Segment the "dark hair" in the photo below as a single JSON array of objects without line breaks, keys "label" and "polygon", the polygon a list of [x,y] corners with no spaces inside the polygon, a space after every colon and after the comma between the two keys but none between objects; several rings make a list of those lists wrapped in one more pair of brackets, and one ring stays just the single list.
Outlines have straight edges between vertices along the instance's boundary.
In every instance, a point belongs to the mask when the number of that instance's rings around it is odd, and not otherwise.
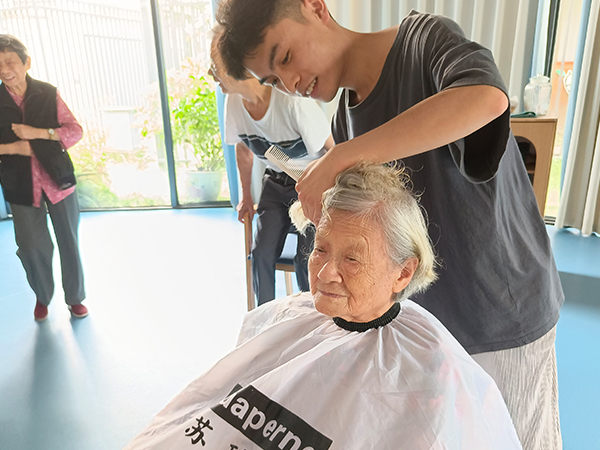
[{"label": "dark hair", "polygon": [[232,77],[238,80],[248,79],[248,73],[244,65],[244,60],[254,54],[257,47],[263,43],[266,29],[285,18],[291,18],[301,22],[303,18],[301,7],[301,0],[222,0],[216,15],[217,22],[223,29],[217,45],[227,73]]},{"label": "dark hair", "polygon": [[22,42],[13,36],[8,34],[0,34],[0,52],[13,52],[17,54],[21,60],[24,65],[27,61],[28,57],[29,57],[27,49]]}]

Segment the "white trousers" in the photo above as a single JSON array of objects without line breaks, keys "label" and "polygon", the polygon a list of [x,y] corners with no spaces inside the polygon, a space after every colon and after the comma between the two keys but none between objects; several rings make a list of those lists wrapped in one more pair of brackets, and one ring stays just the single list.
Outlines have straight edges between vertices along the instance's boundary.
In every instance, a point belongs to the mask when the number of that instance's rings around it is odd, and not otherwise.
[{"label": "white trousers", "polygon": [[562,450],[562,444],[558,406],[558,388],[555,347],[556,326],[548,333],[532,343],[517,348],[471,355],[495,381],[504,398],[524,450]]}]

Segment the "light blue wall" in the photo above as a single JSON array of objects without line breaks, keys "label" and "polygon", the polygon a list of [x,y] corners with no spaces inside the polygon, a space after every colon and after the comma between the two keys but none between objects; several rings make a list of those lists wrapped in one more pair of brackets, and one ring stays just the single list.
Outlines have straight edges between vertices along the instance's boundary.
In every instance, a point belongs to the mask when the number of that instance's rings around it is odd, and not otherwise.
[{"label": "light blue wall", "polygon": [[230,192],[230,201],[233,207],[235,208],[239,202],[238,178],[234,146],[225,143],[224,124],[224,101],[225,97],[220,88],[221,87],[217,87],[217,103],[220,129],[223,149]]},{"label": "light blue wall", "polygon": [[[239,194],[237,168],[235,157],[235,150],[234,146],[225,143],[224,126],[224,95],[219,87],[217,87],[217,103],[219,120],[223,149],[226,165],[226,169],[230,193],[230,201],[233,207],[235,208],[239,202]],[[220,0],[212,0],[213,16],[214,17]]]},{"label": "light blue wall", "polygon": [[4,219],[8,217],[8,214],[6,204],[3,195],[2,189],[0,189],[0,219]]}]

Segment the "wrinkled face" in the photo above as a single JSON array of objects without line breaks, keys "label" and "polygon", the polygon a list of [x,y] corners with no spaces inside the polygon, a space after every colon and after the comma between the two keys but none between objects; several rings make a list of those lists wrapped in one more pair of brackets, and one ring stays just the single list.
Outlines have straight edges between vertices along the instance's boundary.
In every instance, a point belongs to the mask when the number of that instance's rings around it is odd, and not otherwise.
[{"label": "wrinkled face", "polygon": [[17,53],[9,51],[5,51],[0,53],[0,80],[9,88],[14,91],[24,87],[26,88],[26,74],[30,67],[31,61],[29,57],[24,65]]},{"label": "wrinkled face", "polygon": [[271,85],[286,93],[312,98],[327,102],[334,98],[341,83],[340,53],[336,51],[337,45],[326,26],[327,21],[330,20],[327,10],[318,10],[319,2],[315,2],[318,6],[303,4],[304,23],[287,18],[266,29],[263,43],[256,50],[255,54],[244,61],[245,66],[261,83]]},{"label": "wrinkled face", "polygon": [[411,279],[413,272],[403,270],[403,267],[394,266],[388,255],[383,233],[379,227],[371,221],[354,217],[343,211],[334,211],[330,219],[324,218],[320,221],[315,238],[314,249],[308,262],[311,292],[314,298],[316,310],[331,317],[340,317],[346,320],[356,322],[368,322],[381,316],[391,307],[395,293],[401,292]]}]

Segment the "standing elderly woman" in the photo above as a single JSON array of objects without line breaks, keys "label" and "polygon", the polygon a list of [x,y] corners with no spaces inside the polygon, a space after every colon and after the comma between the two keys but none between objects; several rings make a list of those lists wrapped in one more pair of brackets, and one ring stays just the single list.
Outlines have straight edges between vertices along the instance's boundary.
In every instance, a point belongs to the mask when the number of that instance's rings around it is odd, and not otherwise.
[{"label": "standing elderly woman", "polygon": [[49,305],[54,291],[52,268],[53,245],[49,233],[46,216],[47,210],[52,220],[61,258],[62,279],[66,302],[73,317],[85,317],[88,313],[87,308],[80,303],[85,299],[82,268],[78,243],[79,206],[75,189],[75,178],[72,163],[66,150],[78,142],[82,136],[82,129],[53,85],[31,78],[27,73],[31,66],[31,60],[25,46],[13,36],[1,34],[0,39],[0,157],[0,178],[5,198],[11,204],[17,247],[17,254],[21,260],[29,283],[37,298],[34,314],[35,321],[42,321],[47,318]]},{"label": "standing elderly woman", "polygon": [[231,449],[315,450],[320,449],[505,450],[522,449],[498,387],[435,317],[405,297],[426,288],[434,279],[435,260],[420,207],[407,189],[398,170],[376,165],[360,165],[339,174],[335,186],[323,194],[323,217],[317,228],[314,249],[309,260],[311,292],[284,298],[262,306],[247,314],[237,348],[180,393],[126,449]]}]

